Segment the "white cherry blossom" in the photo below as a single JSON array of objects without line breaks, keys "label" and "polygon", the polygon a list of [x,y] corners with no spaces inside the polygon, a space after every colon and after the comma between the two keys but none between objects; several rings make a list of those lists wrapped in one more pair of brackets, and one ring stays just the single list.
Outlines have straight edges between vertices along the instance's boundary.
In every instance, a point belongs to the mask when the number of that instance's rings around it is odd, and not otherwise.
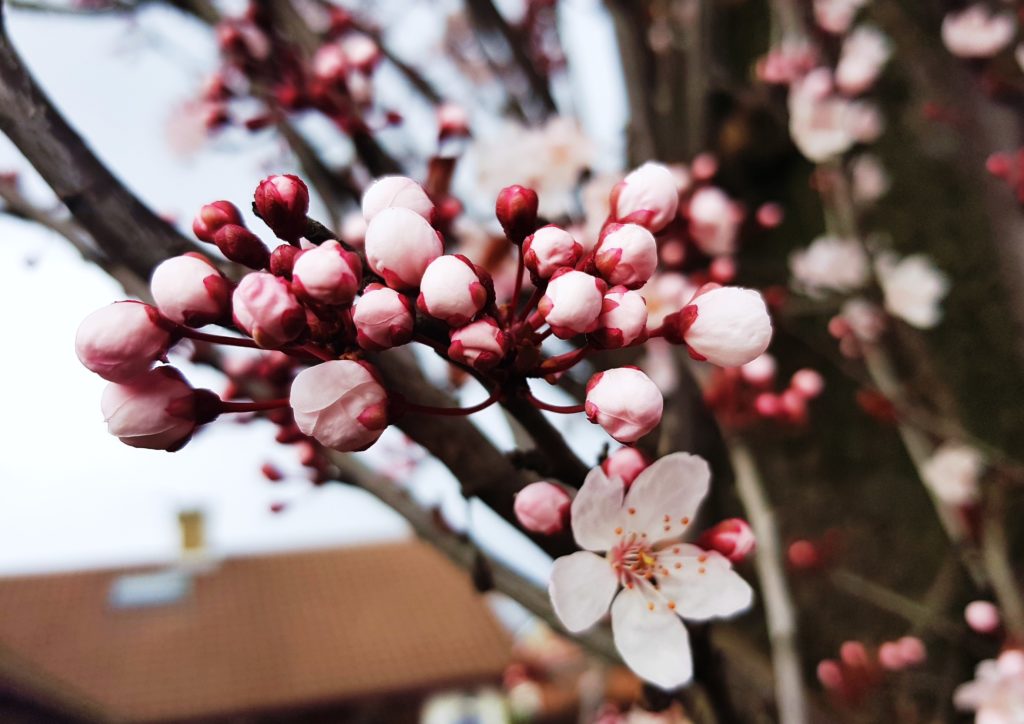
[{"label": "white cherry blossom", "polygon": [[680,541],[709,488],[710,470],[704,459],[685,453],[673,453],[656,462],[638,475],[627,493],[621,479],[607,477],[600,467],[593,469],[571,505],[571,525],[576,542],[583,550],[555,560],[549,590],[555,612],[568,631],[578,633],[595,625],[610,608],[613,638],[624,661],[638,676],[664,689],[674,689],[692,678],[692,663],[688,634],[681,618],[700,621],[737,614],[751,605],[752,589],[732,568],[725,556]]}]

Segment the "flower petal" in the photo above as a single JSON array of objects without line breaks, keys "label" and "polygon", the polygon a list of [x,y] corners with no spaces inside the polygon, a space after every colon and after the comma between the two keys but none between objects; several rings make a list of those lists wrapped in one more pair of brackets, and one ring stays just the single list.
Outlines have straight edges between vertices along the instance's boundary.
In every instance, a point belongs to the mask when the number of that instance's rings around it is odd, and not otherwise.
[{"label": "flower petal", "polygon": [[648,599],[640,588],[624,589],[616,598],[612,605],[611,614],[613,635],[616,647],[629,668],[640,677],[665,690],[671,690],[688,682],[692,676],[692,661],[687,631],[681,620],[662,604],[650,611]]},{"label": "flower petal", "polygon": [[606,612],[618,586],[618,580],[610,564],[602,557],[586,551],[580,551],[555,560],[549,583],[549,593],[554,610],[566,629],[573,633],[577,633],[593,626]]},{"label": "flower petal", "polygon": [[625,527],[628,532],[646,533],[650,543],[670,538],[678,538],[694,518],[701,502],[707,493],[710,482],[710,470],[706,461],[697,456],[686,453],[673,453],[660,459],[647,468],[637,477],[625,498],[624,506],[627,511]]},{"label": "flower petal", "polygon": [[658,585],[663,596],[676,604],[675,613],[687,619],[702,620],[732,616],[749,608],[753,600],[753,591],[749,584],[733,570],[729,560],[717,552],[704,550],[692,545],[682,544],[659,552],[658,561],[670,574],[659,578]]},{"label": "flower petal", "polygon": [[616,544],[620,537],[615,531],[620,524],[621,511],[624,488],[621,480],[617,478],[608,479],[600,467],[596,467],[590,471],[583,485],[574,499],[571,508],[571,523],[575,541],[581,548],[594,551],[607,551]]}]

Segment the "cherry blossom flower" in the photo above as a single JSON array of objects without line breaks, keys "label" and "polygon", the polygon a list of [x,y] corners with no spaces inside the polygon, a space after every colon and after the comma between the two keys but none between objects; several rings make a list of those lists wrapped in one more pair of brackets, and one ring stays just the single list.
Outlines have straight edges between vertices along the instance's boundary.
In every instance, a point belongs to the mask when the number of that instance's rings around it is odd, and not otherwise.
[{"label": "cherry blossom flower", "polygon": [[1005,48],[1013,39],[1016,33],[1017,24],[1013,15],[1009,12],[993,13],[986,4],[978,2],[958,12],[950,12],[944,18],[941,29],[942,39],[948,50],[956,56],[966,58],[987,58],[995,55]]},{"label": "cherry blossom flower", "polygon": [[788,101],[790,117],[790,133],[797,148],[810,160],[819,163],[841,155],[851,148],[857,138],[853,127],[855,119],[850,102],[844,98],[834,95],[831,72],[826,68],[818,68],[792,84]]},{"label": "cherry blossom flower", "polygon": [[864,153],[858,155],[851,163],[850,170],[853,197],[858,204],[865,205],[873,203],[885,195],[891,187],[891,180],[881,161],[875,154]]},{"label": "cherry blossom flower", "polygon": [[592,470],[571,505],[571,527],[577,544],[584,550],[556,559],[548,588],[556,615],[570,632],[577,633],[593,627],[610,608],[613,638],[623,660],[638,676],[666,690],[686,684],[693,675],[688,635],[681,618],[700,621],[735,615],[751,606],[753,592],[722,554],[679,542],[709,489],[710,471],[704,459],[685,453],[674,453],[661,459],[639,474],[627,493],[619,479],[609,479],[599,467]]},{"label": "cherry blossom flower", "polygon": [[849,293],[861,288],[870,280],[870,264],[868,256],[861,243],[855,239],[846,239],[834,236],[821,236],[814,240],[807,248],[793,252],[790,257],[789,264],[795,287],[813,296],[821,296],[823,292]]},{"label": "cherry blossom flower", "polygon": [[690,200],[687,210],[689,221],[689,230],[694,242],[702,252],[710,256],[715,256],[734,253],[736,249],[736,240],[739,227],[742,220],[742,214],[724,191],[716,187],[706,187],[697,191]]},{"label": "cherry blossom flower", "polygon": [[954,691],[954,702],[958,709],[975,711],[977,724],[1013,724],[1024,721],[1024,651],[1017,649],[1009,649],[1002,652],[997,659],[984,660],[976,667],[974,680],[961,685]]},{"label": "cherry blossom flower", "polygon": [[868,0],[814,0],[813,8],[815,21],[824,31],[837,35],[845,33],[850,27],[858,11],[867,4]]},{"label": "cherry blossom flower", "polygon": [[911,255],[900,260],[893,253],[883,253],[876,258],[876,272],[883,291],[885,307],[888,312],[917,328],[928,329],[938,325],[942,315],[939,305],[949,290],[950,283],[945,274],[938,270],[930,258],[922,254]]},{"label": "cherry blossom flower", "polygon": [[841,54],[835,73],[836,85],[842,92],[851,95],[858,95],[869,89],[875,82],[884,66],[888,61],[892,52],[891,42],[887,36],[875,27],[868,25],[859,25],[844,41]]},{"label": "cherry blossom flower", "polygon": [[979,497],[979,481],[984,468],[984,460],[976,449],[960,443],[945,443],[935,450],[922,467],[922,476],[925,483],[935,496],[947,505],[958,506],[974,503]]}]

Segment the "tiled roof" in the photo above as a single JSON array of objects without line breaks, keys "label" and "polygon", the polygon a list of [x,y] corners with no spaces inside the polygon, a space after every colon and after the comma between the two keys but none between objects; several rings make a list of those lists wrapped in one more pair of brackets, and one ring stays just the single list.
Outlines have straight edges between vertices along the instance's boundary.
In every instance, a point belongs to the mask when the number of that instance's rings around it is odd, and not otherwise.
[{"label": "tiled roof", "polygon": [[125,571],[105,571],[0,579],[0,676],[22,686],[58,690],[66,697],[90,701],[112,719],[137,721],[205,717],[236,712],[285,709],[497,679],[509,657],[509,641],[463,573],[420,541],[394,544],[232,559],[196,579],[192,593],[182,601],[157,607],[115,610],[107,603],[111,583]]}]

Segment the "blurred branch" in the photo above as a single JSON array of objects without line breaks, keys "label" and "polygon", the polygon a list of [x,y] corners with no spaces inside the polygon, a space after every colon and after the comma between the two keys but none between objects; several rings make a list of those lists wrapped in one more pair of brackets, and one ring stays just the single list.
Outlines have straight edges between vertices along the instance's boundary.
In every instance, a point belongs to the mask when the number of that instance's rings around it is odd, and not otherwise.
[{"label": "blurred branch", "polygon": [[6,31],[5,18],[0,14],[0,129],[40,174],[77,221],[107,257],[125,265],[146,278],[153,267],[165,258],[196,249],[192,243],[154,213],[120,183],[92,152],[84,141],[55,108],[32,77],[11,43]]},{"label": "blurred branch", "polygon": [[628,162],[631,166],[656,157],[656,150],[654,140],[652,110],[649,99],[650,59],[647,50],[643,6],[631,0],[604,0],[612,18],[628,96],[630,113],[627,130],[628,150]]},{"label": "blurred branch", "polygon": [[774,666],[775,687],[779,721],[785,724],[801,724],[809,720],[796,638],[797,632],[796,616],[786,581],[775,518],[769,502],[753,455],[741,440],[734,438],[728,442],[738,490],[757,542],[758,549],[755,556],[755,563],[761,587]]},{"label": "blurred branch", "polygon": [[990,486],[984,509],[984,517],[981,529],[981,545],[983,558],[992,588],[1001,610],[1004,625],[1011,640],[1019,643],[1024,641],[1024,606],[1018,581],[1009,557],[1009,543],[1006,533],[1004,513],[1007,494],[1001,485]]}]

